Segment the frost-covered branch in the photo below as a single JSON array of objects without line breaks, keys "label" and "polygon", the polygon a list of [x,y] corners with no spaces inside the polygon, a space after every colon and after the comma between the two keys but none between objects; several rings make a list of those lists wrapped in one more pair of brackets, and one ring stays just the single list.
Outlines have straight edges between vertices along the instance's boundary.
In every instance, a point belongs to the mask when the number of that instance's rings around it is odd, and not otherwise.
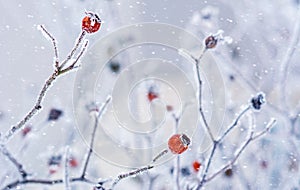
[{"label": "frost-covered branch", "polygon": [[58,68],[59,66],[59,59],[58,48],[56,39],[55,39],[51,33],[47,31],[45,27],[43,25],[39,25],[39,29],[41,29],[41,30],[45,35],[46,39],[48,37],[52,42],[54,50],[55,68]]},{"label": "frost-covered branch", "polygon": [[27,172],[24,170],[22,165],[14,158],[11,155],[4,146],[4,145],[1,146],[1,150],[3,154],[7,156],[9,159],[18,169],[23,178],[22,180],[17,180],[5,186],[2,190],[8,190],[15,187],[25,184],[41,184],[48,185],[65,184],[65,187],[70,187],[70,183],[75,182],[81,182],[88,183],[94,185],[98,184],[96,183],[86,177],[86,172],[90,159],[91,153],[93,152],[94,138],[95,140],[96,130],[99,123],[99,120],[104,112],[106,107],[110,101],[112,97],[109,97],[96,115],[95,118],[95,123],[93,129],[89,150],[86,158],[84,162],[83,169],[81,174],[80,177],[73,178],[69,178],[68,167],[69,162],[68,161],[68,152],[66,152],[65,169],[65,174],[63,179],[50,180],[42,179],[28,179],[27,176]]},{"label": "frost-covered branch", "polygon": [[95,121],[91,137],[91,140],[89,145],[89,149],[85,159],[84,164],[81,175],[81,178],[85,178],[86,177],[86,173],[87,169],[93,149],[95,137],[98,125],[99,125],[99,120],[101,117],[106,107],[110,101],[111,99],[111,97],[108,97],[106,101],[99,111],[95,116]]},{"label": "frost-covered branch", "polygon": [[22,164],[18,162],[18,160],[14,157],[12,155],[5,146],[6,145],[0,145],[0,149],[3,155],[7,157],[14,165],[17,169],[22,178],[25,179],[28,175],[28,174],[24,169]]},{"label": "frost-covered branch", "polygon": [[[54,47],[55,59],[55,70],[46,81],[40,92],[34,105],[32,109],[27,113],[23,119],[9,129],[1,143],[4,144],[8,142],[19,129],[23,127],[26,123],[42,109],[42,103],[44,99],[46,94],[52,85],[55,80],[61,75],[70,71],[77,68],[76,64],[83,55],[88,45],[88,41],[86,40],[83,45],[81,50],[76,58],[74,62],[65,68],[66,64],[74,57],[76,52],[78,48],[82,43],[86,34],[87,33],[91,33],[95,32],[100,28],[100,24],[96,20],[97,28],[92,28],[96,26],[91,26],[84,22],[81,33],[76,41],[74,46],[69,54],[65,60],[61,64],[59,63],[58,54],[57,44],[56,40],[46,28],[42,25],[39,26],[39,28],[42,32],[46,38],[50,38],[52,42]],[[90,19],[87,15],[85,18]],[[95,15],[97,14],[91,13]]]},{"label": "frost-covered branch", "polygon": [[230,162],[225,165],[220,169],[209,177],[202,182],[204,183],[208,182],[210,181],[216,177],[220,174],[224,172],[226,169],[230,167],[234,164],[245,149],[251,142],[259,138],[263,135],[267,133],[274,125],[276,122],[276,120],[275,119],[271,119],[271,120],[267,125],[265,129],[255,135],[254,135],[253,131],[250,131],[250,132],[247,139],[236,152],[234,157]]},{"label": "frost-covered branch", "polygon": [[69,154],[69,148],[68,146],[66,147],[65,156],[64,171],[64,176],[65,190],[71,190],[70,184],[69,173],[69,159],[70,161]]}]

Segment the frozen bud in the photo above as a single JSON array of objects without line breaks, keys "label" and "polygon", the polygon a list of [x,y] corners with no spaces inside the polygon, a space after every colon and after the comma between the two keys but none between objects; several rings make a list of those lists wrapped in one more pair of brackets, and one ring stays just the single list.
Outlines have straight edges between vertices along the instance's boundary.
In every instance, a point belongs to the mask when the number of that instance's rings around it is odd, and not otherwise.
[{"label": "frozen bud", "polygon": [[109,66],[112,72],[114,73],[118,73],[120,71],[120,67],[121,67],[119,62],[115,61],[110,61]]},{"label": "frozen bud", "polygon": [[181,170],[181,174],[183,177],[191,175],[191,173],[188,167],[182,167]]},{"label": "frozen bud", "polygon": [[57,165],[57,166],[61,164],[62,158],[62,156],[60,155],[54,155],[50,157],[48,161],[48,164],[49,166],[53,165]]},{"label": "frozen bud", "polygon": [[22,130],[22,137],[24,137],[31,131],[32,127],[28,125],[29,126],[25,126]]},{"label": "frozen bud", "polygon": [[230,178],[231,177],[233,176],[233,171],[230,167],[229,169],[226,169],[224,173],[225,176]]},{"label": "frozen bud", "polygon": [[265,103],[266,102],[265,97],[266,96],[262,93],[258,93],[257,96],[253,97],[251,100],[251,104],[254,109],[259,110],[261,109],[261,105]]},{"label": "frozen bud", "polygon": [[205,45],[206,49],[210,49],[215,48],[215,47],[217,44],[218,39],[212,35],[208,37],[205,39]]}]

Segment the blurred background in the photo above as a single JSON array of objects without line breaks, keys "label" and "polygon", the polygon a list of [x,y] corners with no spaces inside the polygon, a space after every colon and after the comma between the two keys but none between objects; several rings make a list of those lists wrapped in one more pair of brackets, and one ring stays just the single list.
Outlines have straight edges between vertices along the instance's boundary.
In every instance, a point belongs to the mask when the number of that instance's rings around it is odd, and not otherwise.
[{"label": "blurred background", "polygon": [[[232,43],[223,43],[208,53],[205,63],[213,62],[218,67],[216,75],[213,69],[204,76],[204,108],[210,120],[212,115],[211,105],[214,99],[214,106],[222,110],[217,128],[213,129],[216,136],[231,123],[244,106],[248,104],[251,97],[262,91],[266,94],[267,103],[260,112],[251,112],[249,118],[255,117],[255,126],[257,131],[263,130],[270,118],[276,118],[277,122],[271,132],[251,144],[243,153],[236,164],[228,171],[221,174],[206,185],[204,189],[299,189],[300,185],[299,173],[300,101],[300,68],[299,63],[300,13],[298,0],[225,1],[221,0],[207,1],[192,0],[188,1],[171,0],[151,1],[112,0],[98,1],[85,0],[37,1],[24,2],[20,0],[15,0],[7,2],[1,1],[0,39],[0,133],[4,133],[30,110],[44,82],[53,71],[53,46],[36,27],[42,23],[57,40],[61,61],[68,54],[81,30],[81,20],[85,15],[84,10],[97,12],[102,20],[101,30],[97,33],[89,36],[91,52],[95,52],[102,39],[122,27],[145,22],[169,24],[187,31],[201,42],[209,35],[221,30],[232,39]],[[94,121],[87,119],[78,126],[74,109],[73,94],[76,82],[76,73],[72,72],[58,79],[48,93],[43,104],[43,111],[25,126],[29,132],[20,131],[9,143],[8,148],[34,178],[51,179],[63,178],[63,167],[59,164],[54,169],[50,163],[54,160],[62,160],[66,146],[70,146],[70,155],[76,160],[70,166],[70,176],[78,176],[88,147],[89,135]],[[209,145],[204,144],[207,149],[202,149],[205,138],[203,126],[198,124],[199,130],[193,131],[193,144],[189,151],[180,156],[180,189],[190,189],[197,184],[203,170],[196,171],[193,165],[195,161],[204,164],[209,152]],[[161,190],[174,189],[173,171],[174,159],[170,158],[150,171],[132,178],[124,179],[115,189],[156,189]],[[149,114],[144,115],[144,109],[151,104],[155,113],[156,102],[152,103],[153,95],[149,98],[150,91],[165,99],[168,105],[172,104],[175,113],[180,106],[172,91],[159,82],[149,80],[132,96],[140,101],[135,107],[136,116],[143,120],[148,118]],[[233,158],[235,151],[246,138],[249,121],[248,117],[243,117],[239,125],[220,147],[214,158],[209,174],[213,174],[219,168]],[[107,63],[104,68],[104,87],[114,86],[118,76],[137,58],[133,55],[138,52],[157,52],[159,47],[146,46],[141,49],[118,54],[117,58]],[[104,160],[99,156],[93,155],[88,171],[89,177],[96,180],[108,178],[131,169]],[[0,155],[0,188],[19,178],[18,173],[6,157]],[[197,87],[193,65],[181,59],[179,54],[167,50],[165,57],[184,71],[194,88]],[[172,134],[174,122],[171,110],[165,113],[165,124],[169,126],[168,133],[152,137],[144,140],[152,145],[166,144],[168,135]],[[83,103],[82,111],[88,116],[87,106],[100,105],[113,90],[104,91],[102,87],[96,90],[96,102],[87,101]],[[133,141],[134,135],[128,136],[122,132],[113,138],[123,137],[128,146],[140,145],[141,141]],[[44,186],[36,185],[25,185],[19,189],[62,189],[63,185]],[[91,184],[73,183],[71,189],[94,189]],[[224,87],[208,86],[211,75],[213,80],[220,76],[222,80],[216,83]],[[199,55],[202,45],[191,47],[190,52],[194,55]],[[150,58],[162,58],[164,52],[156,54]],[[217,100],[213,98],[212,93],[225,104],[219,105]],[[88,63],[88,52],[82,62]],[[140,166],[134,158],[128,161]],[[101,145],[100,135],[95,142]],[[122,46],[122,39],[116,46]],[[152,154],[144,160],[151,160]],[[182,44],[188,44],[183,38]],[[118,94],[123,97],[129,94]],[[153,114],[153,118],[160,116]],[[220,95],[216,94],[219,89]]]}]

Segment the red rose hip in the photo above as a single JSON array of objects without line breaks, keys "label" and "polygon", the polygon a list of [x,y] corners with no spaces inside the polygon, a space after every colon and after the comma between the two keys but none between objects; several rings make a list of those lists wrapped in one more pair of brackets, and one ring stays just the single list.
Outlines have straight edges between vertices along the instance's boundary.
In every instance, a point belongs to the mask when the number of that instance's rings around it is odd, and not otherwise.
[{"label": "red rose hip", "polygon": [[168,142],[168,146],[170,150],[173,154],[180,154],[184,152],[188,147],[190,143],[190,139],[184,134],[176,134],[171,137],[170,138]]},{"label": "red rose hip", "polygon": [[92,33],[97,32],[100,28],[101,24],[101,20],[98,15],[92,12],[87,12],[85,17],[83,18],[82,23],[82,30],[87,32],[88,33]]}]

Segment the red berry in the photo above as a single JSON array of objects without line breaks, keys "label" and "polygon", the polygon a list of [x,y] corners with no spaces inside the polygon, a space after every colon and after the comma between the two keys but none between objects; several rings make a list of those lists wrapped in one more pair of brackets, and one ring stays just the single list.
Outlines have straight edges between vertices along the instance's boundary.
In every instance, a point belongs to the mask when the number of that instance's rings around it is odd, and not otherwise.
[{"label": "red berry", "polygon": [[201,164],[200,162],[196,161],[194,161],[193,164],[193,168],[195,172],[198,172],[200,168]]},{"label": "red berry", "polygon": [[157,94],[154,92],[151,91],[147,93],[149,94],[147,95],[148,99],[150,102],[155,99],[158,98],[158,94]]},{"label": "red berry", "polygon": [[22,133],[23,138],[24,137],[31,131],[31,127],[29,126],[27,126],[23,128]]},{"label": "red berry", "polygon": [[168,146],[170,150],[173,154],[180,154],[184,152],[188,147],[190,143],[190,139],[184,134],[176,134],[174,135],[170,138],[168,142]]},{"label": "red berry", "polygon": [[101,23],[101,21],[98,15],[94,13],[90,12],[85,13],[88,14],[83,18],[82,23],[82,30],[86,31],[88,33],[92,33],[96,32],[100,29]]},{"label": "red berry", "polygon": [[71,157],[69,161],[70,168],[71,166],[73,168],[78,166],[78,164],[77,160],[73,157]]}]

